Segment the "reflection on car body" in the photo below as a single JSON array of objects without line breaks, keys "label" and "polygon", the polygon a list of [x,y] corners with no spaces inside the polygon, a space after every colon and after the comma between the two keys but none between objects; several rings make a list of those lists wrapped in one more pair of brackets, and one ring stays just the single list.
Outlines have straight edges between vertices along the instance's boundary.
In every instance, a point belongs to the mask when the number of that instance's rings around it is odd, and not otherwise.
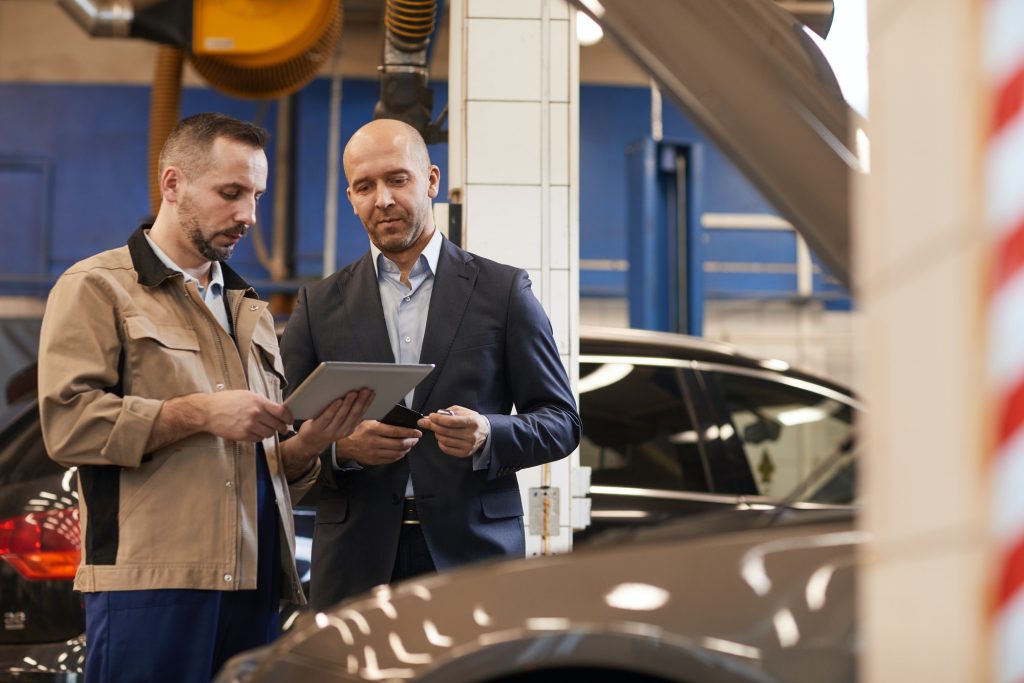
[{"label": "reflection on car body", "polygon": [[866,536],[853,527],[851,510],[786,510],[784,514],[747,510],[631,531],[628,544],[620,536],[567,555],[480,565],[379,589],[316,615],[306,615],[274,645],[238,656],[224,667],[217,683],[270,683],[282,681],[415,681],[421,683],[475,683],[505,681],[676,681],[688,683],[849,682],[856,681],[855,552]]}]

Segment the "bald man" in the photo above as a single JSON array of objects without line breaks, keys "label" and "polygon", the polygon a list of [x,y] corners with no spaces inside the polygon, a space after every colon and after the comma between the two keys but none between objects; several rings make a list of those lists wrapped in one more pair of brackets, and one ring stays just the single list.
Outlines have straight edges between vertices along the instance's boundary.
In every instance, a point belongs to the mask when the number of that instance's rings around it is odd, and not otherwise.
[{"label": "bald man", "polygon": [[405,404],[424,415],[413,429],[364,420],[348,438],[337,441],[322,470],[312,557],[312,606],[319,610],[374,586],[489,558],[524,556],[525,539],[516,471],[566,457],[579,443],[581,422],[547,317],[533,293],[527,272],[467,253],[444,238],[433,223],[432,202],[438,192],[440,173],[417,130],[403,123],[384,119],[367,124],[352,137],[343,154],[348,199],[370,237],[370,250],[361,259],[302,291],[280,345],[289,386],[298,386],[321,361],[362,361],[436,364],[434,371],[405,398]]}]

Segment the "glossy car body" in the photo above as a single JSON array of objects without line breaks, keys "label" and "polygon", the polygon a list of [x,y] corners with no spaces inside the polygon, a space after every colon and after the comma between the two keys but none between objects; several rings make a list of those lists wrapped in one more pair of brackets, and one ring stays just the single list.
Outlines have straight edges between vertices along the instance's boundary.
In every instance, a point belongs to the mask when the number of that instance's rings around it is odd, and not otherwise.
[{"label": "glossy car body", "polygon": [[244,654],[229,662],[216,680],[220,683],[379,681],[415,681],[419,683],[494,683],[498,681],[673,681],[681,683],[851,683],[856,680],[855,552],[866,536],[854,528],[851,511],[785,511],[780,514],[752,510],[688,520],[630,532],[563,556],[480,565],[380,589],[319,614],[306,616],[274,645]]}]

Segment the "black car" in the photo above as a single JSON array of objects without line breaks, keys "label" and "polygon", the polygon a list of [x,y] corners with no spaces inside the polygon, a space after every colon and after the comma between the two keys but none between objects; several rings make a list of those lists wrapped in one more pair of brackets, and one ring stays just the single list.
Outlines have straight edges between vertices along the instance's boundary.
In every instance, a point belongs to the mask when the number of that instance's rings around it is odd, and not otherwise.
[{"label": "black car", "polygon": [[[822,460],[850,438],[852,418],[859,404],[844,387],[788,368],[778,360],[760,360],[741,355],[729,345],[679,335],[628,330],[584,328],[580,344],[580,405],[583,422],[580,463],[591,468],[592,525],[576,533],[577,544],[610,527],[643,525],[718,509],[747,509],[775,505],[811,473]],[[0,423],[0,585],[4,625],[0,641],[0,681],[14,670],[52,673],[52,680],[74,681],[66,675],[79,671],[84,652],[83,619],[80,596],[71,589],[79,542],[77,496],[74,473],[52,462],[44,451],[34,393],[30,392],[13,404]],[[828,485],[812,488],[796,498],[808,504],[847,507],[853,503],[854,469],[849,458],[828,477]],[[299,574],[308,580],[314,510],[300,505],[295,514]],[[286,629],[296,617],[291,611],[283,616]]]},{"label": "black car", "polygon": [[43,445],[35,396],[33,392],[15,401],[0,419],[0,583],[0,610],[3,622],[0,631],[0,680],[78,681],[84,659],[84,615],[80,595],[70,589],[79,560],[78,497],[74,473],[50,460]]}]

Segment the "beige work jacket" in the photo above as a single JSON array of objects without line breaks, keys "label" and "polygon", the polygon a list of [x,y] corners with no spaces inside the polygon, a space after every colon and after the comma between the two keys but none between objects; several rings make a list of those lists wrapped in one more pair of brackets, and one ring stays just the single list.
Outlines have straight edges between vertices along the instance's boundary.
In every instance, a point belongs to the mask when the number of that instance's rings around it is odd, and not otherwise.
[{"label": "beige work jacket", "polygon": [[[43,319],[39,358],[39,398],[44,441],[53,460],[78,469],[83,556],[74,584],[79,591],[175,588],[235,590],[256,588],[257,572],[256,444],[230,441],[202,432],[147,454],[144,449],[164,400],[192,393],[248,389],[280,402],[284,377],[272,318],[266,306],[236,273],[224,265],[225,295],[235,338],[221,326],[200,297],[194,282],[186,285],[182,274],[167,268],[151,250],[140,227],[124,247],[98,254],[67,269],[51,291]],[[291,504],[315,482],[319,463],[298,481],[286,482],[277,439],[277,435],[263,441],[279,515],[283,597],[304,603],[294,560],[295,542]]]}]

